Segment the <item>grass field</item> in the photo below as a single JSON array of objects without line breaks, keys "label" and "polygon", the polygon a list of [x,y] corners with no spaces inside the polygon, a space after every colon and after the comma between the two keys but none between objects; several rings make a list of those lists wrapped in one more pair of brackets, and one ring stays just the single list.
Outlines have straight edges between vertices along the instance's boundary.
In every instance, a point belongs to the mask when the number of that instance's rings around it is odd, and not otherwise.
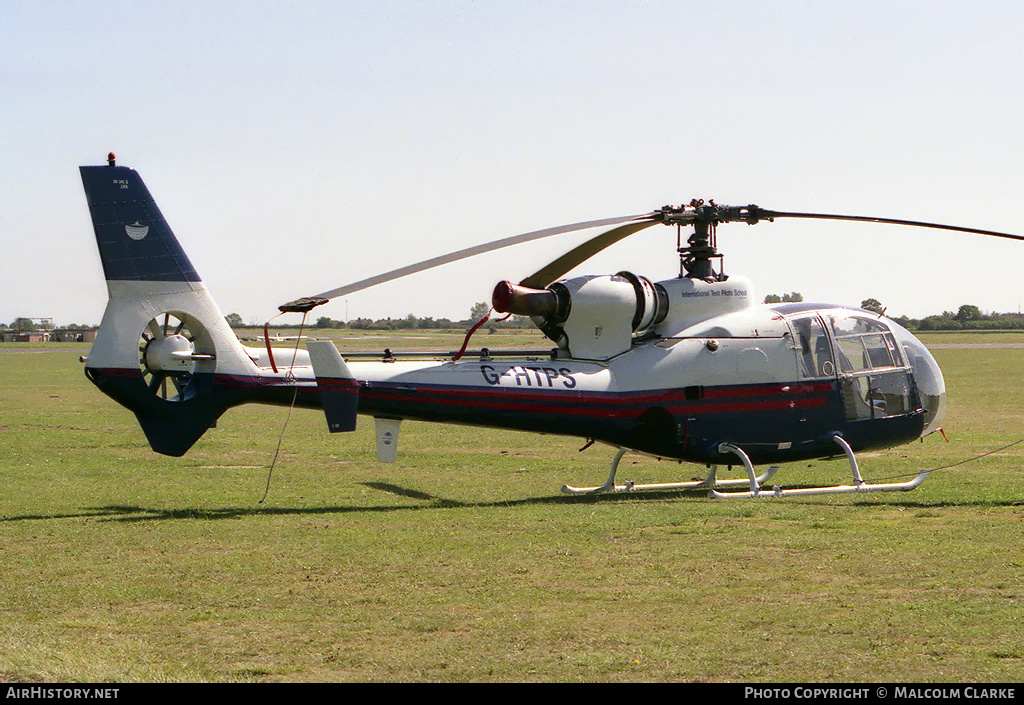
[{"label": "grass field", "polygon": [[[182,459],[152,454],[131,414],[96,391],[81,372],[81,345],[0,345],[0,414],[5,450],[1,464],[0,681],[1020,681],[1024,676],[1024,443],[936,473],[916,492],[752,502],[708,500],[703,492],[566,498],[559,486],[603,482],[612,451],[574,439],[405,422],[397,465],[381,465],[375,460],[372,422],[362,417],[356,433],[329,435],[319,412],[296,411],[290,420],[266,501],[259,503],[287,409],[254,407],[232,410]],[[926,336],[944,370],[951,403],[945,435],[861,459],[865,479],[887,478],[959,462],[1024,438],[1024,348],[1024,334]],[[845,461],[785,466],[774,481],[784,485],[848,482]],[[699,474],[701,468],[626,456],[619,479],[666,481]],[[442,339],[373,338],[375,346],[459,348],[461,334]],[[536,338],[482,332],[473,345],[540,345]]]}]

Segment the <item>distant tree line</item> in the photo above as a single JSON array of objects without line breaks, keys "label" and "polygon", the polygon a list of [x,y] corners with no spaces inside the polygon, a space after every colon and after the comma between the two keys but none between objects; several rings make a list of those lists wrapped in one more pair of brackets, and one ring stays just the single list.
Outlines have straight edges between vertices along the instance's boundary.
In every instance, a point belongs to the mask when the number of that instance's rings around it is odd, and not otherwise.
[{"label": "distant tree line", "polygon": [[791,303],[802,302],[804,297],[798,292],[792,292],[781,295],[773,294],[767,295],[764,299],[764,304]]},{"label": "distant tree line", "polygon": [[[336,320],[326,316],[318,317],[311,327],[319,329],[336,329],[345,328],[360,330],[460,329],[468,329],[490,314],[485,326],[492,331],[499,329],[532,328],[535,324],[526,316],[512,316],[506,319],[503,314],[495,314],[487,303],[479,302],[472,307],[468,318],[456,321],[446,318],[420,317],[410,314],[403,318],[387,318],[373,319],[360,317],[350,321]],[[247,327],[238,313],[231,313],[224,318],[231,327]],[[276,328],[295,328],[294,321],[270,326]]]},{"label": "distant tree line", "polygon": [[[491,312],[489,304],[480,302],[472,307],[468,318],[456,322],[446,318],[418,317],[410,314],[403,318],[383,318],[374,320],[360,317],[348,322],[320,316],[312,326],[319,329],[348,328],[359,330],[449,329],[469,329],[490,312],[490,317],[485,325],[489,330],[533,328],[534,324],[529,317],[516,315],[503,320],[504,315]],[[891,317],[906,328],[921,331],[991,330],[1024,330],[1024,313],[984,313],[976,305],[964,304],[956,312],[948,311],[918,319],[905,316]],[[31,331],[52,328],[52,324],[42,323],[41,319],[17,318],[8,328],[14,330]],[[803,296],[797,291],[781,295],[769,294],[764,299],[765,304],[803,302]],[[887,310],[877,299],[869,298],[861,302],[861,308],[884,316]],[[231,327],[247,327],[239,313],[231,313],[224,318]],[[70,329],[81,328],[94,329],[96,325],[80,325],[72,323],[61,327]],[[295,328],[295,322],[274,324],[273,328]],[[0,329],[8,327],[0,322]]]},{"label": "distant tree line", "polygon": [[373,319],[361,317],[348,322],[322,317],[318,318],[315,324],[315,328],[348,328],[358,330],[397,330],[420,329],[452,329],[461,327],[458,322],[454,322],[446,318],[435,319],[431,317],[420,318],[410,314],[404,318],[391,318]]},{"label": "distant tree line", "polygon": [[893,319],[908,329],[922,331],[988,330],[1024,330],[1024,315],[1012,313],[982,313],[975,305],[962,305],[956,314],[948,310],[941,314],[929,316],[922,319],[911,319],[905,316]]},{"label": "distant tree line", "polygon": [[36,319],[20,317],[15,319],[10,325],[0,323],[0,328],[9,330],[26,332],[45,331],[52,330],[58,327],[65,329],[94,329],[98,327],[94,324],[85,325],[76,323],[72,323],[61,326],[55,326],[50,318]]},{"label": "distant tree line", "polygon": [[[468,329],[477,323],[483,316],[455,321],[446,318],[418,317],[410,314],[404,318],[383,318],[379,319],[359,318],[346,322],[323,317],[317,318],[314,328],[346,328],[358,330],[398,330],[421,329]],[[493,313],[484,326],[491,330],[502,329],[535,328],[533,323],[528,317],[514,316],[502,321],[503,314],[496,317]]]},{"label": "distant tree line", "polygon": [[[989,330],[1024,330],[1024,314],[1016,313],[984,313],[976,305],[964,304],[955,312],[949,311],[919,319],[914,319],[904,315],[897,317],[889,315],[895,321],[909,330],[922,331]],[[766,304],[804,301],[802,295],[798,292],[780,295],[772,294],[766,296],[764,300]],[[876,298],[868,298],[861,302],[860,308],[882,315],[886,315],[886,308]]]},{"label": "distant tree line", "polygon": [[[892,315],[892,319],[909,330],[922,331],[995,330],[1024,330],[1024,315],[1017,313],[984,313],[976,305],[966,304],[960,306],[957,312],[947,311],[915,320],[905,315],[897,317]],[[886,309],[875,299],[867,299],[861,303],[860,307],[883,315]]]}]

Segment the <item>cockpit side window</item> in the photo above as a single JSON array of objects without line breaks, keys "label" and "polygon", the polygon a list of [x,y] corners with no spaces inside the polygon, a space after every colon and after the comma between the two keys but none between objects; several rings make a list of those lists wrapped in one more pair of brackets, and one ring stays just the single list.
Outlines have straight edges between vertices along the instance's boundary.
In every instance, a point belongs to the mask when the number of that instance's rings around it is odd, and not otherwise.
[{"label": "cockpit side window", "polygon": [[808,316],[791,320],[794,333],[800,369],[803,378],[835,377],[835,366],[832,350],[825,328],[817,316]]},{"label": "cockpit side window", "polygon": [[840,372],[855,373],[869,370],[906,366],[892,332],[880,321],[854,316],[839,318],[832,318],[831,322],[837,346]]}]

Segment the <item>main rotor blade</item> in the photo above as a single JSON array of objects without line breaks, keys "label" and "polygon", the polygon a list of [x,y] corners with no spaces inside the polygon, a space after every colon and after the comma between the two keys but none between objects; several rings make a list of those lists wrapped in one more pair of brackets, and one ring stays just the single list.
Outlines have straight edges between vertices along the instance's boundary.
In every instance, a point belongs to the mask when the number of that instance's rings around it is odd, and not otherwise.
[{"label": "main rotor blade", "polygon": [[580,245],[547,265],[540,270],[519,282],[521,286],[537,289],[543,289],[583,262],[589,259],[603,250],[630,235],[661,222],[648,215],[646,220],[628,223],[596,236]]},{"label": "main rotor blade", "polygon": [[758,209],[758,217],[764,219],[785,218],[794,218],[869,222],[931,228],[959,232],[987,235],[1018,240],[1024,240],[1024,235],[1020,235],[966,227],[917,221],[867,216],[859,216],[790,212],[782,212]]},{"label": "main rotor blade", "polygon": [[[653,214],[643,214],[596,220],[544,229],[501,239],[488,243],[471,247],[400,268],[334,289],[291,303],[312,302],[314,306],[334,298],[359,291],[367,288],[477,255],[535,240],[575,231],[651,218]],[[285,303],[282,309],[290,305]]]}]

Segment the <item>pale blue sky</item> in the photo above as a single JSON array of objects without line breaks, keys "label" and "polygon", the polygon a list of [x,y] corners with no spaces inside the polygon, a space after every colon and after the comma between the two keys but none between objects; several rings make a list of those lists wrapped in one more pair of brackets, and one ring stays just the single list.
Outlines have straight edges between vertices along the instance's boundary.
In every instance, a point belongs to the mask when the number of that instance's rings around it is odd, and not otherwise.
[{"label": "pale blue sky", "polygon": [[[0,293],[0,322],[20,316],[52,316],[59,322],[99,322],[107,298],[77,166],[103,163],[108,150],[140,173],[222,309],[259,323],[276,314],[276,305],[462,247],[563,223],[637,213],[699,197],[782,210],[830,212],[924,220],[1023,233],[1024,155],[1024,6],[1015,2],[393,2],[362,2],[5,3],[0,12],[0,130],[8,168],[0,190],[0,237],[7,253]],[[807,299],[851,304],[877,297],[895,315],[919,316],[972,303],[985,310],[1019,310],[1024,243],[850,223],[783,222],[722,227],[718,234],[728,273],[750,276],[759,295],[799,290]],[[427,316],[461,318],[501,279],[519,279],[575,244],[572,236],[490,255],[348,297],[316,311],[334,318]],[[673,229],[657,227],[622,243],[580,270],[598,274],[626,268],[657,280],[677,273]]]}]

